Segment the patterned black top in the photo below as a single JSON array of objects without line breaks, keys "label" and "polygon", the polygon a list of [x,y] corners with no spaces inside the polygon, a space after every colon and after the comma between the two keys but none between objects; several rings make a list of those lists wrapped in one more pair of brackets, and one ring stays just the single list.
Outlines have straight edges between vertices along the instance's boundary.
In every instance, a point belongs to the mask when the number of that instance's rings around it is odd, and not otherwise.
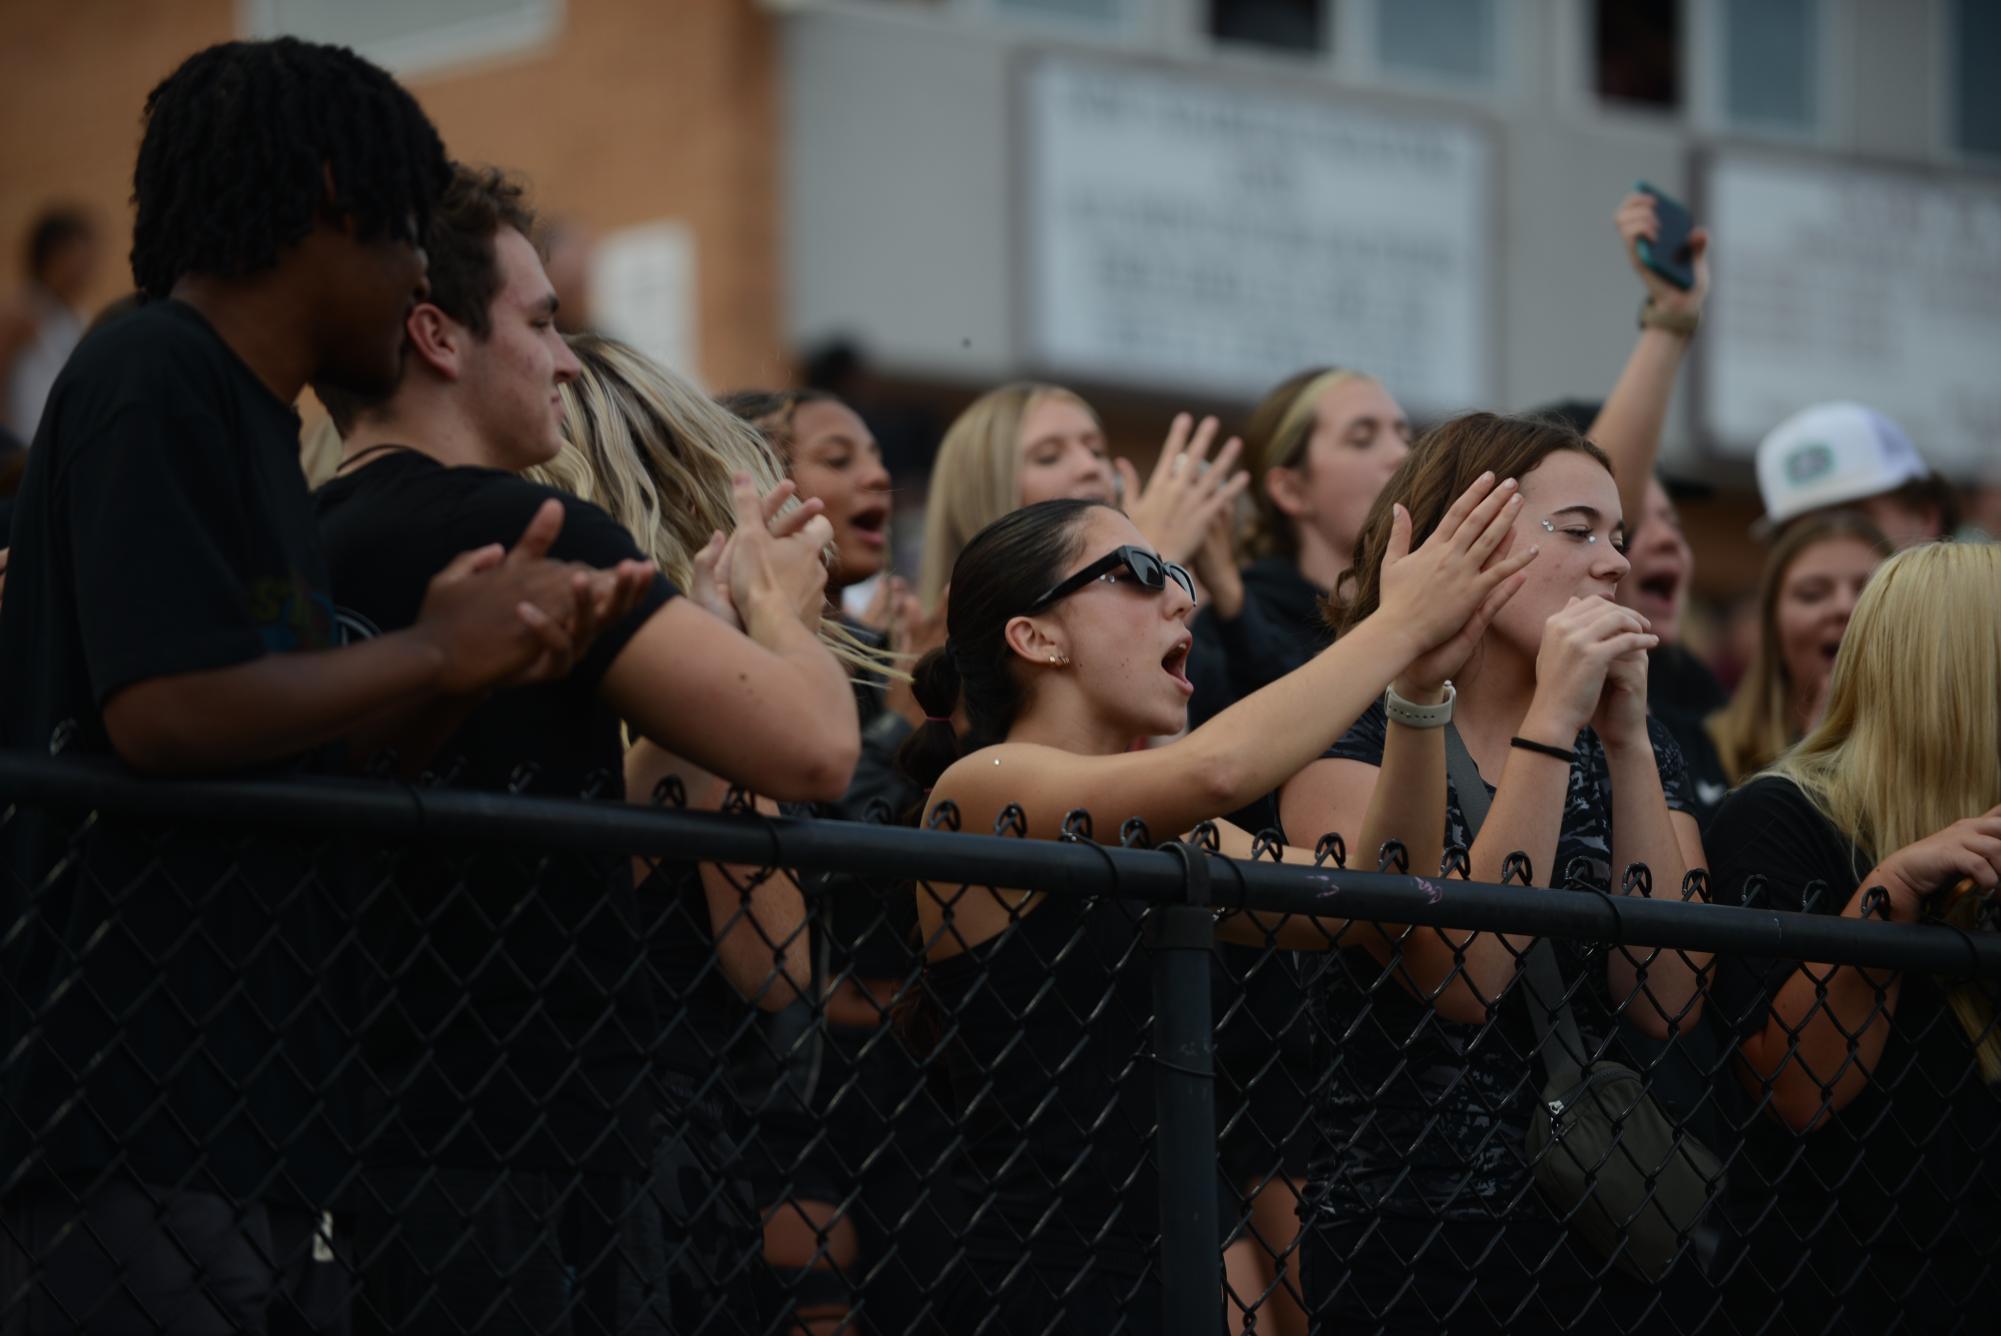
[{"label": "patterned black top", "polygon": [[[1310,1209],[1336,1216],[1380,1214],[1452,1219],[1496,1219],[1539,1210],[1523,1145],[1532,1102],[1542,1083],[1531,1022],[1518,984],[1483,1024],[1453,1022],[1407,993],[1390,967],[1354,947],[1322,975],[1315,1002],[1330,1061],[1315,1086],[1315,1121],[1319,1136],[1305,1197]],[[1556,852],[1559,886],[1580,890],[1611,891],[1611,782],[1603,744],[1589,729],[1579,734]],[[1595,1054],[1618,1040],[1602,950],[1585,943],[1554,941],[1565,983],[1586,980],[1570,995],[1580,1030]],[[1378,702],[1326,756],[1381,766],[1385,717]],[[1666,730],[1650,718],[1647,725],[1669,808],[1689,812],[1681,754]],[[1447,845],[1461,850],[1471,844],[1457,794],[1448,783]]]}]

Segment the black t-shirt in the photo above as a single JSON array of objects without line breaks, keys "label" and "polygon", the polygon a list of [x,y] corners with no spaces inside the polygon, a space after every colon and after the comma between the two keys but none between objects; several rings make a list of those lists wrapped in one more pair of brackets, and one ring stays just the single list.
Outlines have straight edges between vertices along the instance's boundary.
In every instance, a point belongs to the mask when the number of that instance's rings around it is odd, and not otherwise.
[{"label": "black t-shirt", "polygon": [[[1453,1022],[1410,996],[1388,971],[1357,946],[1320,973],[1316,1001],[1324,1034],[1338,1037],[1330,1069],[1314,1090],[1319,1138],[1306,1197],[1317,1207],[1345,1217],[1371,1213],[1483,1221],[1538,1208],[1523,1141],[1543,1075],[1534,1054],[1535,1036],[1519,979],[1486,1024]],[[1612,891],[1612,781],[1601,741],[1587,728],[1578,736],[1556,850],[1557,884],[1569,890]],[[1583,1039],[1594,1056],[1617,1047],[1619,1030],[1607,980],[1605,952],[1590,943],[1551,939]],[[1326,755],[1381,766],[1387,721],[1378,701]],[[1680,754],[1664,729],[1650,718],[1649,733],[1668,807],[1688,812]],[[1446,846],[1466,849],[1472,844],[1457,793],[1448,780]]]},{"label": "black t-shirt", "polygon": [[[94,1173],[114,1164],[151,1183],[188,1181],[236,1195],[322,1202],[347,1172],[348,1100],[339,1081],[347,904],[337,862],[319,840],[209,821],[151,821],[109,814],[89,825],[26,808],[15,824],[9,922],[28,925],[5,949],[10,1046],[32,1021],[43,1033],[8,1070],[6,1173],[37,1151],[31,1172]],[[0,634],[0,686],[6,747],[110,757],[102,706],[120,688],[163,676],[238,666],[275,652],[331,647],[335,630],[310,498],[297,461],[298,422],[190,306],[161,300],[83,340],[53,387],[19,496]],[[292,773],[306,763],[298,757],[258,773]]]},{"label": "black t-shirt", "polygon": [[1662,722],[1679,746],[1686,766],[1693,812],[1705,832],[1730,788],[1730,782],[1705,721],[1729,700],[1709,668],[1686,648],[1676,645],[1659,647],[1649,655],[1648,698],[1650,712]]},{"label": "black t-shirt", "polygon": [[[1991,1251],[2001,1236],[2001,1093],[1982,1082],[1971,1043],[1951,1011],[1940,979],[1905,972],[1881,1063],[1864,1090],[1814,1130],[1800,1135],[1761,1115],[1751,1126],[1749,1173],[1734,1175],[1739,1193],[1769,1193],[1795,1228],[1813,1230],[1830,1246],[1865,1238],[1872,1253],[1932,1257],[1978,1245]],[[1764,880],[1751,902],[1759,908],[1840,915],[1872,865],[1790,780],[1770,776],[1752,781],[1726,800],[1707,837],[1717,903],[1744,904],[1754,877]],[[1800,966],[1797,961],[1721,956],[1710,1005],[1738,1035],[1764,1030],[1772,1000]],[[1992,1275],[1987,1293],[2001,1300],[2001,1274]],[[1890,1284],[1916,1270],[1907,1266]]]},{"label": "black t-shirt", "polygon": [[[367,1156],[376,1164],[426,1160],[466,1167],[590,1168],[627,1173],[643,1169],[649,1152],[643,1082],[654,1012],[630,860],[622,855],[558,852],[529,847],[440,848],[432,844],[400,861],[367,911],[365,937],[394,995],[366,1035],[371,1070],[395,1085],[377,1110],[388,1125]],[[343,627],[363,637],[414,623],[430,579],[459,553],[494,542],[513,543],[546,498],[562,500],[566,514],[551,557],[601,567],[644,556],[630,535],[601,510],[581,500],[497,470],[442,465],[415,451],[402,450],[327,483],[317,494],[320,525]],[[605,671],[646,620],[677,593],[663,576],[636,610],[603,632],[567,678],[500,693],[475,710],[432,760],[432,773],[449,786],[572,798],[623,799],[623,750],[620,717],[598,694]]]}]

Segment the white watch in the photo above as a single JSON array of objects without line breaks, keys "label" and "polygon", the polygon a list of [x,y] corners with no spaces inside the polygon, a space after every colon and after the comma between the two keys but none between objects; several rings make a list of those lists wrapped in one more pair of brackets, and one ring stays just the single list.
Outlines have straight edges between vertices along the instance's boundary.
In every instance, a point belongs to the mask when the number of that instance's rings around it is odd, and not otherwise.
[{"label": "white watch", "polygon": [[1383,701],[1385,713],[1388,719],[1409,728],[1430,729],[1442,727],[1451,721],[1456,691],[1452,683],[1448,680],[1444,685],[1444,699],[1436,704],[1418,704],[1399,696],[1392,685],[1386,688]]}]

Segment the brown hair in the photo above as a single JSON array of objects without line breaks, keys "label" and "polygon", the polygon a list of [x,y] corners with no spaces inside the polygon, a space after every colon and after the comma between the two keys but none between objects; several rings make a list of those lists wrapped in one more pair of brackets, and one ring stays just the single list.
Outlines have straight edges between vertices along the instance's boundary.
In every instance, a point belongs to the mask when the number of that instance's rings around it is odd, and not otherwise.
[{"label": "brown hair", "polygon": [[1734,786],[1772,763],[1798,739],[1792,728],[1792,695],[1796,685],[1786,681],[1775,612],[1789,568],[1809,549],[1831,541],[1861,541],[1887,558],[1891,552],[1890,543],[1876,526],[1856,512],[1837,510],[1803,517],[1785,528],[1768,557],[1761,579],[1758,596],[1759,638],[1752,660],[1729,703],[1706,722],[1725,773]]},{"label": "brown hair", "polygon": [[[490,308],[502,284],[494,242],[502,228],[511,228],[531,237],[536,223],[522,183],[499,168],[454,164],[451,180],[424,230],[429,292],[426,300],[483,342],[492,332]],[[347,435],[359,417],[386,404],[395,390],[368,399],[335,386],[314,387],[343,437]]]},{"label": "brown hair", "polygon": [[1344,633],[1376,610],[1379,604],[1382,562],[1390,534],[1394,503],[1402,503],[1410,513],[1413,550],[1431,535],[1452,505],[1483,472],[1492,471],[1498,479],[1521,478],[1553,454],[1569,450],[1587,455],[1610,472],[1613,466],[1604,452],[1569,425],[1553,418],[1507,416],[1477,411],[1444,422],[1419,438],[1373,504],[1357,541],[1349,578],[1327,600],[1326,617],[1338,633]]},{"label": "brown hair", "polygon": [[1248,553],[1255,558],[1278,556],[1297,558],[1299,546],[1297,522],[1279,509],[1267,490],[1267,475],[1275,468],[1297,468],[1304,462],[1317,422],[1317,401],[1326,390],[1351,381],[1374,382],[1372,376],[1338,367],[1325,366],[1304,369],[1276,385],[1253,411],[1242,434],[1244,445],[1243,459],[1252,477],[1248,491],[1254,507],[1244,537]]},{"label": "brown hair", "polygon": [[755,427],[789,469],[796,438],[794,423],[798,407],[812,403],[841,403],[836,396],[821,390],[807,388],[777,390],[751,389],[735,391],[719,396],[717,402],[726,410]]}]

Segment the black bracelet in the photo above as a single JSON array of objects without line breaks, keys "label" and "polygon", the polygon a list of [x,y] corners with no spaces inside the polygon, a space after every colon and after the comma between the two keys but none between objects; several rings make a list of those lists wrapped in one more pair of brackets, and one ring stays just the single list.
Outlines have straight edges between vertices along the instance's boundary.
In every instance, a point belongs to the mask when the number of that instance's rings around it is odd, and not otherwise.
[{"label": "black bracelet", "polygon": [[1510,746],[1553,758],[1568,764],[1574,762],[1574,751],[1516,736],[1510,739]]}]

